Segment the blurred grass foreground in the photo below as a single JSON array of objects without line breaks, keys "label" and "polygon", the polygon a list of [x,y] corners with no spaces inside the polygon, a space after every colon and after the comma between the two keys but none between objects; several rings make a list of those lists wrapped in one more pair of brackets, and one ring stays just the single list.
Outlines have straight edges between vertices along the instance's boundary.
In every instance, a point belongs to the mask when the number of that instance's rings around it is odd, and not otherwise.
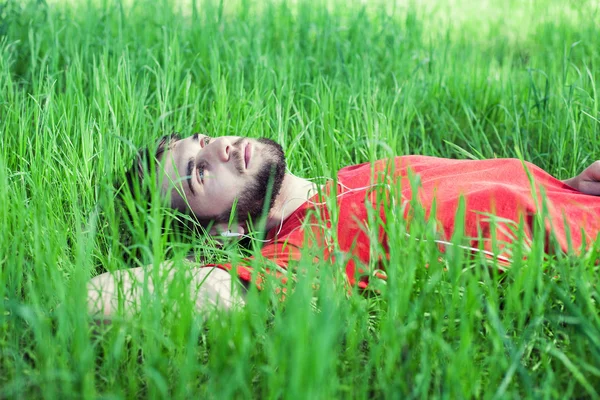
[{"label": "blurred grass foreground", "polygon": [[[316,291],[308,279],[300,279],[284,303],[274,301],[272,292],[250,289],[244,311],[198,316],[180,300],[185,281],[152,298],[138,316],[116,318],[108,325],[97,325],[85,311],[86,282],[97,273],[173,259],[177,265],[190,252],[213,262],[250,253],[231,244],[220,250],[204,236],[169,234],[168,221],[173,218],[155,198],[149,211],[135,220],[129,237],[124,237],[113,187],[130,164],[136,149],[172,132],[268,137],[283,144],[291,171],[304,177],[333,176],[340,167],[394,155],[419,154],[458,158],[524,157],[560,178],[570,177],[599,157],[600,5],[598,1],[530,0],[343,1],[339,0],[189,1],[25,1],[2,0],[0,10],[0,398],[293,398],[597,398],[600,393],[600,339],[598,243],[583,255],[546,257],[540,244],[533,243],[529,258],[518,261],[505,273],[458,252],[449,252],[442,263],[435,245],[398,242],[388,269],[388,284],[376,295],[349,294],[335,285],[331,274],[323,273]],[[316,265],[306,264],[308,271],[334,271],[342,265]]]}]

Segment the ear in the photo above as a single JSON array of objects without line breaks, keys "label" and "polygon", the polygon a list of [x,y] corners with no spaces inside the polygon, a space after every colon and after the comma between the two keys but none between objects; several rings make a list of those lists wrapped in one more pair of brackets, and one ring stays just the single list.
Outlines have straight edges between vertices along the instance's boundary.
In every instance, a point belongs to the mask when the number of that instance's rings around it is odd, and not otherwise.
[{"label": "ear", "polygon": [[244,235],[245,231],[244,227],[240,224],[229,226],[225,223],[218,223],[213,225],[209,232],[210,236],[217,236],[236,237]]},{"label": "ear", "polygon": [[230,231],[237,233],[241,236],[245,234],[246,233],[245,230],[244,226],[240,224],[238,224],[230,227]]}]

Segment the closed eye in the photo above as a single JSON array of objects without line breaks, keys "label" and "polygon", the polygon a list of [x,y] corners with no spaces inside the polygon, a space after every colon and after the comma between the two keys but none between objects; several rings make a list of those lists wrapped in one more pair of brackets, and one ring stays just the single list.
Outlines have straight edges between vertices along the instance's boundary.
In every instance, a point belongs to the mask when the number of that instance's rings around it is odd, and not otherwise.
[{"label": "closed eye", "polygon": [[198,175],[201,183],[204,184],[205,171],[206,163],[203,161],[201,161],[197,166],[198,171]]},{"label": "closed eye", "polygon": [[199,167],[198,172],[200,180],[201,183],[204,184],[204,169],[203,167]]}]

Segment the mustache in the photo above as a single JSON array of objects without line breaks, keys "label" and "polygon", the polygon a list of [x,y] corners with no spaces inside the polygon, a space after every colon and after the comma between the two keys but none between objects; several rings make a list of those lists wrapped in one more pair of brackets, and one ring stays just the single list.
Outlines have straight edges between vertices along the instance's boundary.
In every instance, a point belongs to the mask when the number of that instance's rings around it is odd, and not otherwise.
[{"label": "mustache", "polygon": [[241,174],[244,172],[243,163],[244,163],[241,152],[240,150],[235,149],[230,152],[230,159],[232,159],[235,168],[237,172]]},{"label": "mustache", "polygon": [[244,162],[241,145],[245,138],[241,138],[233,143],[233,148],[230,152],[230,159],[232,159],[234,163],[235,168],[239,174],[244,173],[244,167],[243,169]]}]

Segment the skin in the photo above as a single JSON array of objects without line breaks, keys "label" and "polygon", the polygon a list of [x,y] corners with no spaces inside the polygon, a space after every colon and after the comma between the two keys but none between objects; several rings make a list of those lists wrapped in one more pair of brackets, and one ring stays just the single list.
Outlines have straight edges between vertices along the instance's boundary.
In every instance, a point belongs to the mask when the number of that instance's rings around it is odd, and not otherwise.
[{"label": "skin", "polygon": [[[255,139],[232,136],[213,138],[203,135],[194,135],[172,143],[162,156],[161,163],[163,175],[160,185],[162,192],[170,198],[172,207],[183,211],[188,209],[199,218],[207,218],[229,213],[235,200],[240,197],[246,187],[256,179],[258,172],[265,163],[272,161],[272,156],[267,146]],[[287,217],[315,193],[316,187],[311,182],[288,173],[284,177],[280,191],[270,212],[267,217],[266,228],[270,229]],[[241,234],[245,233],[246,225],[227,226],[221,222],[212,229],[219,231],[230,230]]]},{"label": "skin", "polygon": [[600,196],[600,161],[596,161],[593,163],[581,173],[574,177],[561,181],[574,189],[586,194],[588,194],[596,196]]},{"label": "skin", "polygon": [[[252,139],[247,139],[236,146],[233,145],[241,138],[235,137],[221,137],[212,139],[204,135],[195,135],[190,137],[174,142],[164,154],[162,163],[164,174],[161,184],[162,192],[170,196],[171,204],[173,208],[184,210],[188,207],[197,217],[207,217],[219,215],[232,207],[235,198],[238,193],[238,188],[242,188],[255,177],[261,164],[267,159],[263,151],[265,146]],[[232,156],[236,153],[245,155],[240,159]]]},{"label": "skin", "polygon": [[[203,135],[194,135],[171,144],[161,157],[162,175],[160,186],[163,193],[170,197],[172,208],[189,209],[202,219],[229,211],[234,200],[242,195],[245,187],[255,179],[261,166],[269,162],[271,156],[264,145],[256,140],[236,137],[221,137],[213,139]],[[144,287],[151,295],[159,285],[163,290],[173,282],[175,272],[170,261],[157,266],[161,282],[154,282],[147,276],[152,267],[141,267],[101,274],[90,280],[87,286],[88,297],[87,302],[89,313],[108,322],[118,312],[120,303],[126,315],[131,315],[139,311],[143,303]],[[243,289],[239,289],[239,281],[233,281],[229,273],[220,269],[197,268],[192,265],[186,278],[190,285],[190,295],[198,312],[205,312],[214,307],[227,310],[244,304]],[[267,217],[266,230],[271,229],[287,217],[315,193],[315,184],[291,174],[285,174],[279,193]],[[228,226],[223,224],[217,224],[211,233],[228,230],[241,234],[245,233],[245,225]],[[233,156],[235,152],[240,152],[242,157]]]},{"label": "skin", "polygon": [[[206,218],[226,213],[230,210],[235,199],[241,195],[244,187],[255,178],[262,164],[270,160],[270,156],[265,149],[265,145],[260,143],[256,139],[227,136],[214,138],[204,135],[195,135],[174,142],[164,154],[162,160],[164,175],[161,184],[162,192],[170,196],[172,208],[183,210],[190,209],[197,217]],[[286,218],[316,192],[316,186],[309,181],[287,173],[284,177],[281,189],[267,218],[266,230],[269,230]],[[567,185],[585,194],[600,195],[600,161],[595,161],[579,175],[562,181]],[[229,226],[218,223],[212,230],[221,231],[230,230],[241,234],[245,233],[246,225]],[[194,168],[190,174],[189,165],[191,159],[195,166],[204,166],[202,178],[198,168]],[[233,157],[234,152],[242,153],[242,157]]]},{"label": "skin", "polygon": [[[254,180],[262,164],[269,162],[270,155],[265,146],[253,139],[242,139],[238,137],[221,137],[213,139],[201,134],[175,141],[164,154],[161,161],[164,176],[160,184],[162,192],[169,196],[173,207],[180,209],[190,209],[199,217],[203,218],[221,214],[230,210],[235,199],[240,197],[248,183]],[[138,310],[142,300],[142,291],[148,267],[140,267],[114,273],[104,273],[93,278],[88,284],[88,310],[92,314],[110,319],[117,310],[120,300],[123,304],[126,313],[130,314]],[[215,269],[211,274],[207,268],[191,267],[190,294],[198,311],[202,312],[213,306],[223,309],[229,309],[234,305],[244,305],[243,296],[235,290],[229,273]],[[316,187],[311,182],[288,173],[284,176],[281,188],[267,217],[266,229],[270,230],[286,218],[315,193]],[[572,188],[586,194],[600,195],[600,161],[596,161],[577,176],[561,181]],[[158,267],[166,285],[171,284],[174,273],[168,262]],[[245,225],[230,226],[219,224],[211,232],[229,230],[243,234]],[[151,293],[156,285],[151,281],[148,289]],[[242,157],[233,156],[236,151],[241,153]]]},{"label": "skin", "polygon": [[176,284],[188,283],[189,297],[194,300],[192,304],[197,312],[210,312],[213,308],[228,310],[244,306],[243,289],[241,285],[232,278],[229,272],[216,268],[201,268],[191,265],[187,268],[175,268],[171,262],[164,262],[154,271],[152,266],[124,269],[111,273],[107,272],[96,276],[88,284],[87,308],[89,312],[99,318],[112,317],[121,307],[126,315],[130,316],[140,311],[149,297],[145,297],[144,292],[149,296],[156,292],[161,293],[164,297],[171,285]]}]

